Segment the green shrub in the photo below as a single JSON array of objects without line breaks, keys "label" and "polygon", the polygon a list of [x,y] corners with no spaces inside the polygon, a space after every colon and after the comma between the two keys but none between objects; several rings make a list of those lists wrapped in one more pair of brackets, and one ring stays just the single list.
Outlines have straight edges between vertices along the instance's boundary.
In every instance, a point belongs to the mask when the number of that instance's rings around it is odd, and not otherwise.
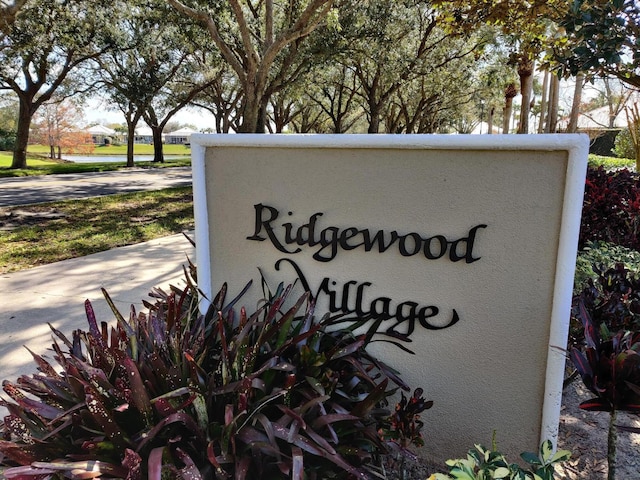
[{"label": "green shrub", "polygon": [[571,348],[582,349],[585,343],[585,318],[589,317],[589,328],[593,328],[599,332],[616,332],[620,330],[627,330],[640,331],[640,276],[637,272],[627,268],[625,264],[619,263],[612,265],[600,265],[592,263],[590,267],[594,274],[594,278],[587,278],[583,287],[574,294],[568,341]]},{"label": "green shrub", "polygon": [[16,134],[15,132],[6,130],[0,128],[0,151],[11,151],[15,149]]},{"label": "green shrub", "polygon": [[624,158],[619,158],[606,156],[602,156],[593,154],[589,154],[588,159],[588,165],[593,168],[602,167],[607,170],[612,170],[624,168],[631,169],[635,169],[635,160]]},{"label": "green shrub", "polygon": [[602,271],[612,268],[619,263],[623,264],[628,271],[634,276],[640,276],[640,252],[636,250],[613,244],[604,242],[588,242],[584,248],[578,253],[576,264],[576,269],[574,285],[574,295],[579,294],[587,285],[589,278],[594,280],[598,277],[598,273],[593,268]]},{"label": "green shrub", "polygon": [[[226,286],[217,296],[205,316],[197,312],[197,288],[189,276],[186,290],[173,289],[171,293],[156,292],[157,303],[146,303],[150,314],[132,314],[128,320],[119,315],[106,293],[117,320],[116,326],[99,325],[87,301],[88,331],[75,330],[70,339],[53,328],[55,367],[43,357],[32,353],[40,373],[2,384],[10,400],[0,402],[9,412],[1,431],[0,450],[8,478],[92,478],[97,475],[132,480],[171,478],[208,479],[223,478],[368,479],[393,442],[404,449],[407,437],[417,438],[416,425],[404,418],[393,417],[384,407],[393,390],[390,381],[409,390],[391,369],[365,351],[377,325],[363,335],[353,335],[355,328],[329,329],[329,316],[317,320],[306,294],[285,309],[291,290],[280,286],[254,314],[233,310],[239,298],[226,302]],[[402,408],[409,416],[430,406],[417,391]],[[380,431],[389,431],[391,438],[382,438]]]},{"label": "green shrub", "polygon": [[428,480],[488,480],[493,479],[516,480],[553,480],[555,466],[569,459],[571,454],[565,450],[554,452],[552,443],[547,440],[541,446],[539,454],[526,452],[520,457],[529,464],[529,468],[525,469],[514,463],[508,463],[504,455],[496,450],[495,443],[491,450],[476,444],[474,449],[469,450],[467,458],[448,460],[449,474],[435,473]]},{"label": "green shrub", "polygon": [[634,159],[636,158],[635,151],[633,143],[630,132],[628,128],[623,128],[620,132],[616,137],[615,141],[614,152],[619,158]]}]

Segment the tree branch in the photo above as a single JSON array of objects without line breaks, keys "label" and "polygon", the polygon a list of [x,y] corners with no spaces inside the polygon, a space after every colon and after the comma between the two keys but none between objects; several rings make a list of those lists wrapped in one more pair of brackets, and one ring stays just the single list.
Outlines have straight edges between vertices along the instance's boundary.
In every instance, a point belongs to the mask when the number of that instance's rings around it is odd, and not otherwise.
[{"label": "tree branch", "polygon": [[238,24],[241,38],[247,57],[248,64],[245,68],[250,72],[255,71],[260,60],[258,55],[251,41],[251,32],[244,15],[242,8],[237,0],[229,0],[230,5]]},{"label": "tree branch", "polygon": [[205,27],[209,32],[214,42],[224,58],[229,64],[235,72],[242,83],[246,83],[247,79],[245,68],[236,56],[234,52],[221,36],[217,26],[215,22],[208,14],[189,7],[177,0],[167,0],[168,3],[179,12],[197,21]]}]

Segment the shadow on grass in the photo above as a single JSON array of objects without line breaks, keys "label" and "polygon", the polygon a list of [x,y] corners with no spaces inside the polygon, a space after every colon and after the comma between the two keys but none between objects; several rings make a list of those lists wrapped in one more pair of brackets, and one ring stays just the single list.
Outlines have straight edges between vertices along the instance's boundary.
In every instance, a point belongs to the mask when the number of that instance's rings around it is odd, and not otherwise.
[{"label": "shadow on grass", "polygon": [[[6,178],[32,176],[62,174],[87,173],[114,171],[125,170],[129,169],[124,162],[86,163],[50,163],[32,166],[22,169],[13,169],[8,166],[0,166],[0,178]],[[184,158],[168,160],[162,163],[157,163],[150,161],[145,161],[135,162],[134,168],[166,168],[190,166],[191,162],[189,156]]]},{"label": "shadow on grass", "polygon": [[0,272],[9,272],[95,253],[118,247],[135,244],[189,230],[194,229],[192,192],[190,188],[179,188],[153,192],[130,194],[76,201],[58,202],[29,207],[19,207],[9,210],[18,214],[22,210],[33,214],[39,211],[60,213],[62,218],[44,218],[35,225],[18,226],[9,231],[0,231]]}]

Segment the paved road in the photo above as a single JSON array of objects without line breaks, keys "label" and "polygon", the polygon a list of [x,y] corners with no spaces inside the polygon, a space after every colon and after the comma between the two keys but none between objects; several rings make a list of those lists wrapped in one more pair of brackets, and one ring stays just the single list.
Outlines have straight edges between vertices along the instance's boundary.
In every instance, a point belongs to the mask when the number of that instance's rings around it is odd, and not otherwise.
[{"label": "paved road", "polygon": [[177,167],[173,168],[149,169],[138,169],[122,171],[41,176],[33,177],[9,178],[0,178],[0,207],[23,205],[69,199],[74,199],[123,193],[152,190],[191,185],[191,167]]}]

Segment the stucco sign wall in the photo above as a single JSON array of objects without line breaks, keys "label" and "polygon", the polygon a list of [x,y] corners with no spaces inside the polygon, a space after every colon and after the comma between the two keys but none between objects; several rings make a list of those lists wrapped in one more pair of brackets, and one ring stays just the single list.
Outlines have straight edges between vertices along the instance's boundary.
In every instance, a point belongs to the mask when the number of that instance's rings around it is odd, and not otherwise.
[{"label": "stucco sign wall", "polygon": [[501,450],[516,453],[537,449],[540,440],[557,436],[567,331],[589,140],[577,135],[482,136],[362,135],[282,136],[260,135],[194,135],[192,139],[196,226],[196,242],[199,285],[210,299],[226,281],[232,297],[252,278],[253,286],[242,303],[251,311],[261,299],[260,270],[273,289],[280,281],[308,288],[318,300],[317,311],[382,317],[381,338],[406,337],[414,356],[386,342],[374,343],[375,353],[398,370],[412,387],[422,387],[435,406],[423,414],[426,453],[437,459],[462,455],[475,443],[489,443],[495,429]]}]

